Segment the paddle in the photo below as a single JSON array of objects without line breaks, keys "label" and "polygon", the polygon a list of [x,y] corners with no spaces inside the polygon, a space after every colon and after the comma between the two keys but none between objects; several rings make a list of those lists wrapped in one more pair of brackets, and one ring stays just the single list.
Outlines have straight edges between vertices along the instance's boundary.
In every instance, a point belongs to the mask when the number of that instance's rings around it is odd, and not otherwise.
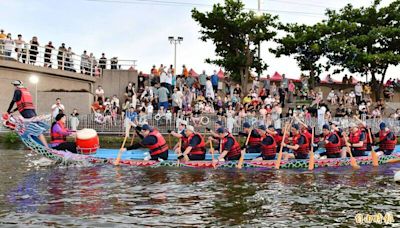
[{"label": "paddle", "polygon": [[280,168],[280,164],[282,159],[282,155],[284,140],[285,140],[288,129],[291,124],[292,120],[290,120],[290,122],[285,124],[284,132],[282,142],[280,146],[280,150],[278,156],[278,157],[275,164],[275,168],[278,169]]},{"label": "paddle", "polygon": [[[244,156],[246,152],[246,149],[243,150],[245,151],[242,151],[241,156],[236,167],[239,169],[241,169],[244,161]],[[249,139],[251,135],[252,129],[251,127],[247,137],[245,144],[245,147],[248,145]]]},{"label": "paddle", "polygon": [[122,144],[117,157],[114,163],[114,165],[119,165],[121,158],[124,147],[128,137],[129,137],[129,133],[131,126],[129,126],[128,128],[127,126],[125,137]]},{"label": "paddle", "polygon": [[311,170],[313,170],[315,165],[314,150],[313,144],[314,142],[314,128],[312,128],[312,133],[311,144],[311,148],[309,161],[309,165],[308,169]]},{"label": "paddle", "polygon": [[356,159],[353,157],[350,146],[348,145],[348,141],[347,136],[345,132],[342,133],[344,134],[342,134],[346,144],[347,149],[350,155],[350,165],[355,169],[359,169],[360,167],[357,163]]},{"label": "paddle", "polygon": [[212,144],[212,140],[210,140],[210,152],[211,154],[213,167],[216,168],[216,165],[214,163],[214,149]]},{"label": "paddle", "polygon": [[132,146],[134,141],[135,135],[136,135],[134,131],[132,137],[130,144],[130,146]]},{"label": "paddle", "polygon": [[400,162],[400,158],[393,158],[395,159],[391,159],[387,160],[387,163],[396,163]]},{"label": "paddle", "polygon": [[[371,145],[371,153],[372,165],[376,167],[379,166],[378,155],[375,151],[372,144]],[[372,130],[368,129],[368,133],[371,140],[372,138],[371,131]]]}]

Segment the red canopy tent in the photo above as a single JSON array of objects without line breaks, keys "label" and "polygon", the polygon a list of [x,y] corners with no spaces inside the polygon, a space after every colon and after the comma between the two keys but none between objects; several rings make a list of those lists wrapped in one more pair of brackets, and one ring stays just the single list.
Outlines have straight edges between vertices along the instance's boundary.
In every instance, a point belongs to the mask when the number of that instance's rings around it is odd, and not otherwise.
[{"label": "red canopy tent", "polygon": [[296,79],[297,78],[293,78],[285,77],[289,80],[292,80],[294,82],[301,82],[300,77]]},{"label": "red canopy tent", "polygon": [[224,78],[224,73],[221,68],[220,68],[219,72],[217,74],[218,78]]},{"label": "red canopy tent", "polygon": [[192,75],[194,77],[198,77],[198,74],[192,69],[190,69],[189,74],[190,75]]},{"label": "red canopy tent", "polygon": [[277,72],[275,72],[271,78],[270,76],[270,80],[273,81],[281,81],[282,80],[282,76]]}]

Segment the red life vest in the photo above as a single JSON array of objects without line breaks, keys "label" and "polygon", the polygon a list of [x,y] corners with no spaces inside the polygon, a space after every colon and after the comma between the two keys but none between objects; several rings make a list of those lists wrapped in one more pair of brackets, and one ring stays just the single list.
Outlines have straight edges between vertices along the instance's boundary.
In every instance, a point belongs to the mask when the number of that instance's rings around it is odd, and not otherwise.
[{"label": "red life vest", "polygon": [[387,140],[387,135],[391,132],[389,131],[381,130],[380,132],[379,130],[380,147],[380,149],[385,150],[394,150],[395,146],[396,146],[397,140],[396,136],[393,137],[393,139]]},{"label": "red life vest", "polygon": [[332,132],[323,138],[325,139],[323,140],[329,140],[327,139],[333,135],[336,135],[338,142],[336,143],[329,142],[326,144],[325,145],[326,153],[329,154],[340,154],[341,152],[341,142],[339,137],[336,132]]},{"label": "red life vest", "polygon": [[228,135],[223,138],[222,141],[222,151],[226,150],[225,149],[225,144],[227,143],[228,139],[229,138],[230,138],[234,141],[234,145],[232,146],[230,150],[226,156],[229,157],[233,157],[241,154],[241,149],[240,145],[236,140],[231,134],[232,133],[228,133]]},{"label": "red life vest", "polygon": [[305,142],[301,145],[298,146],[300,147],[296,150],[294,150],[294,154],[308,154],[309,152],[309,150],[310,144],[308,139],[304,134],[300,133],[293,137],[293,145],[299,144],[298,143],[298,142],[302,135],[305,139]]},{"label": "red life vest", "polygon": [[366,143],[371,144],[373,141],[371,138],[367,129],[363,127],[362,129],[361,127],[361,131],[365,133],[366,137]]},{"label": "red life vest", "polygon": [[261,153],[266,156],[271,156],[276,155],[276,151],[277,145],[275,140],[273,136],[269,134],[266,134],[265,138],[270,137],[272,140],[273,141],[271,145],[267,145],[261,142]]},{"label": "red life vest", "polygon": [[51,134],[50,132],[51,139],[51,143],[53,144],[57,144],[66,142],[66,135],[61,134],[57,132],[54,132],[53,129],[56,125],[60,125],[58,126],[60,127],[62,132],[67,132],[67,130],[64,125],[61,121],[57,121],[57,122],[51,129]]},{"label": "red life vest", "polygon": [[148,136],[145,137],[153,136],[157,138],[157,143],[153,145],[146,145],[146,146],[150,151],[150,155],[152,156],[160,154],[166,151],[168,151],[168,146],[163,136],[157,130],[153,130]]},{"label": "red life vest", "polygon": [[[259,146],[262,140],[262,138],[260,137],[256,138],[258,137],[253,137],[250,132],[250,135],[248,143],[249,145],[254,147],[255,146]],[[261,133],[255,129],[253,130],[257,132],[261,135]]]},{"label": "red life vest", "polygon": [[188,137],[182,135],[181,139],[182,141],[181,145],[181,149],[182,153],[187,147],[189,142],[188,140]]},{"label": "red life vest", "polygon": [[274,140],[278,146],[279,145],[280,145],[283,139],[283,136],[279,135],[278,131],[277,133],[276,131],[274,135],[273,136]]},{"label": "red life vest", "polygon": [[[360,137],[362,133],[362,132],[363,131],[359,130],[355,133],[352,132],[349,137],[349,141],[351,144],[355,144],[360,142]],[[352,147],[356,150],[361,151],[365,151],[367,147],[367,141],[365,136],[365,139],[364,139],[362,147]]]},{"label": "red life vest", "polygon": [[29,91],[25,88],[17,88],[21,93],[21,97],[19,101],[16,101],[17,108],[20,113],[25,110],[29,110],[34,109],[32,96],[31,95]]},{"label": "red life vest", "polygon": [[204,139],[201,134],[197,133],[194,133],[188,137],[188,142],[190,142],[194,136],[196,136],[200,137],[201,140],[199,144],[192,148],[189,154],[198,155],[206,154],[205,153],[205,143]]},{"label": "red life vest", "polygon": [[[340,144],[340,146],[341,148],[346,146],[346,143],[344,139],[343,134],[342,137],[339,137]],[[339,136],[339,131],[335,131],[335,133]]]},{"label": "red life vest", "polygon": [[312,134],[307,130],[309,129],[304,129],[303,132],[303,134],[308,140],[310,143],[312,140]]}]

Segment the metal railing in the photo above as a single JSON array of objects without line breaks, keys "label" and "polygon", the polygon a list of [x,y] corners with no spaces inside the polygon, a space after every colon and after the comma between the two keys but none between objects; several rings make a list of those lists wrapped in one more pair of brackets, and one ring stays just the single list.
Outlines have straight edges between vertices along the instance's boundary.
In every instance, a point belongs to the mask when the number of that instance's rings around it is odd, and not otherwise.
[{"label": "metal railing", "polygon": [[7,48],[4,42],[0,42],[0,59],[10,60],[32,65],[68,71],[94,76],[100,76],[103,69],[112,69],[127,70],[132,68],[135,69],[137,60],[120,60],[115,57],[108,59],[102,59],[83,54],[82,55],[78,55],[73,52],[66,49],[58,49],[40,46],[34,44],[26,43],[21,48],[14,45],[9,45]]}]

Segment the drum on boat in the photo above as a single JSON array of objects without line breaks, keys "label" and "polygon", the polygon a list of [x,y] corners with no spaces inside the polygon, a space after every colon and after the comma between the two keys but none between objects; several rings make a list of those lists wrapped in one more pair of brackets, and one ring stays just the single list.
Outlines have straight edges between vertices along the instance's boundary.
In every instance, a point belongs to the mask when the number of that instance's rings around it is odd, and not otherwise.
[{"label": "drum on boat", "polygon": [[77,131],[76,136],[76,140],[77,150],[79,153],[86,154],[94,154],[100,146],[99,145],[99,138],[96,131],[93,129],[88,129],[87,128]]}]

